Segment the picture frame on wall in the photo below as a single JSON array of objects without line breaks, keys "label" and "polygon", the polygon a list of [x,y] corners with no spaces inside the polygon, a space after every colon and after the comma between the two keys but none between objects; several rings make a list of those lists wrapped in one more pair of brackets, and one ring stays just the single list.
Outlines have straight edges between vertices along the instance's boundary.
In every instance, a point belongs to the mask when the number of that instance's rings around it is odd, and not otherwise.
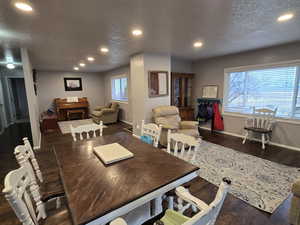
[{"label": "picture frame on wall", "polygon": [[82,79],[77,77],[75,78],[64,78],[64,81],[65,91],[82,91]]},{"label": "picture frame on wall", "polygon": [[155,97],[168,96],[169,89],[168,84],[169,81],[168,76],[168,71],[149,71],[148,76],[148,94],[150,98]]},{"label": "picture frame on wall", "polygon": [[202,97],[205,98],[217,98],[218,96],[218,86],[216,85],[206,85],[208,86],[204,86],[202,92],[203,90],[202,95]]}]

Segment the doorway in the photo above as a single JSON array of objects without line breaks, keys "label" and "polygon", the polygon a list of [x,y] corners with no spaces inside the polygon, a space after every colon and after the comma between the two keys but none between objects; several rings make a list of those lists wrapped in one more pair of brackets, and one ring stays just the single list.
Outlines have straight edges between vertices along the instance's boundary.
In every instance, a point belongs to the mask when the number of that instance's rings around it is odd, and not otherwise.
[{"label": "doorway", "polygon": [[24,122],[28,122],[29,120],[29,115],[27,99],[25,87],[24,77],[7,77],[8,87],[11,116],[12,116],[11,121],[13,123]]}]

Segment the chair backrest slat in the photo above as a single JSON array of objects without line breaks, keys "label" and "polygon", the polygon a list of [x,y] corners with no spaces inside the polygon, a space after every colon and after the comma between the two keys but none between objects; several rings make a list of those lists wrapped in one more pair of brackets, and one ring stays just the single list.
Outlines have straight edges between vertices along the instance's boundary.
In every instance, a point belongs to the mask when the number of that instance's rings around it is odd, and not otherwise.
[{"label": "chair backrest slat", "polygon": [[[103,134],[103,130],[104,126],[103,125],[103,120],[102,122],[101,120],[99,125],[97,124],[91,123],[93,124],[82,125],[77,127],[73,127],[71,124],[70,127],[72,135],[74,141],[77,141],[78,139],[76,135],[77,134],[79,134],[79,139],[81,140],[85,139],[83,137],[83,133],[86,133],[86,137],[87,139],[91,138],[96,137],[96,131],[99,130],[101,137]],[[91,133],[93,134],[90,134]]]},{"label": "chair backrest slat", "polygon": [[264,129],[271,130],[274,123],[274,119],[277,111],[277,108],[273,110],[266,108],[261,108],[257,109],[256,107],[253,107],[252,118],[247,119],[250,120],[252,120],[252,124],[251,126],[255,128],[260,128]]},{"label": "chair backrest slat", "polygon": [[[187,160],[191,160],[193,161],[195,159],[196,153],[200,145],[201,141],[201,139],[196,139],[195,137],[187,135],[180,133],[172,133],[171,130],[168,130],[168,139],[167,137],[168,143],[167,148],[167,152],[172,154],[171,148],[174,146],[173,151],[175,156],[180,156],[180,158]],[[178,150],[180,150],[180,154],[178,154]]]}]

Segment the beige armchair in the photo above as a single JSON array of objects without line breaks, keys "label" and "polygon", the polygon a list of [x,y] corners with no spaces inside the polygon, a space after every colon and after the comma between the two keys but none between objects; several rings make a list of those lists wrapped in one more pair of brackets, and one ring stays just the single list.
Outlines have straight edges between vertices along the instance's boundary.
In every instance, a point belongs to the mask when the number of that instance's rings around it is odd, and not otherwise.
[{"label": "beige armchair", "polygon": [[114,123],[118,121],[119,107],[118,103],[114,102],[111,102],[113,103],[109,103],[107,106],[97,107],[96,107],[92,113],[92,118],[95,123],[99,124],[101,120],[105,124]]},{"label": "beige armchair", "polygon": [[196,121],[181,121],[178,108],[174,106],[161,106],[157,107],[152,110],[155,123],[159,125],[162,125],[162,130],[161,134],[160,143],[161,145],[166,146],[167,144],[167,134],[169,128],[173,132],[184,133],[184,134],[196,137],[199,137],[198,128],[198,122]]}]

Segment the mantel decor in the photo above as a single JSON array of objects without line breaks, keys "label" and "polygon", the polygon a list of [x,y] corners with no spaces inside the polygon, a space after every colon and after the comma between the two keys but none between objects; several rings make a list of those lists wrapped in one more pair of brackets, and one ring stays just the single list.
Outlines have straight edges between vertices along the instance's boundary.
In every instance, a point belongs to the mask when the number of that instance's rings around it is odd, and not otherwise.
[{"label": "mantel decor", "polygon": [[156,97],[167,96],[168,94],[168,71],[149,71],[148,78],[148,87],[149,97]]},{"label": "mantel decor", "polygon": [[64,81],[65,91],[82,91],[82,79],[77,77],[75,78],[64,78]]}]

